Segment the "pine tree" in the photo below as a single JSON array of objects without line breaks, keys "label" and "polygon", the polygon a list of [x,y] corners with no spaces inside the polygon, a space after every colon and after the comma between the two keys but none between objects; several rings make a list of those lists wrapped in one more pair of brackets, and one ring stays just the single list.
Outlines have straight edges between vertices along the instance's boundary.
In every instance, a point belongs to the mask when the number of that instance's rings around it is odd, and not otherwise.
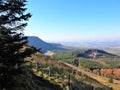
[{"label": "pine tree", "polygon": [[22,71],[21,71],[24,64],[25,63],[24,58],[32,53],[29,53],[29,49],[27,48],[23,50],[23,46],[25,46],[27,42],[27,37],[24,36],[23,31],[26,26],[27,26],[27,22],[26,22],[31,16],[31,14],[30,13],[26,13],[25,14],[26,10],[25,6],[27,1],[25,0],[0,0],[0,88],[10,88],[15,83],[13,82],[12,81],[13,77],[17,75],[21,74]]}]

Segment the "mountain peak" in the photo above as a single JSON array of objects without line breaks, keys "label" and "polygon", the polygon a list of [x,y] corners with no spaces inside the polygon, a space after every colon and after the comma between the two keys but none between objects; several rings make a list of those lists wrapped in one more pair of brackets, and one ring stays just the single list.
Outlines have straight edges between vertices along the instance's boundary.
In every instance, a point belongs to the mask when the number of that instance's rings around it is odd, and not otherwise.
[{"label": "mountain peak", "polygon": [[65,48],[62,48],[64,47],[60,44],[56,43],[49,43],[44,41],[38,37],[36,36],[28,36],[28,45],[31,46],[35,47],[37,49],[42,49],[40,51],[44,53],[48,52],[46,51],[57,50],[65,50]]}]

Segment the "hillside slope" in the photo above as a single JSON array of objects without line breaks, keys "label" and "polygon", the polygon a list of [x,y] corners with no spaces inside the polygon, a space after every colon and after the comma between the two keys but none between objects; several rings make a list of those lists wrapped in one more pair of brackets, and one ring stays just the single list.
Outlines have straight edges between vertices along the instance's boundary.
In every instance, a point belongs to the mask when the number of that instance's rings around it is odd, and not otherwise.
[{"label": "hillside slope", "polygon": [[110,58],[117,57],[117,55],[109,53],[103,50],[95,49],[89,49],[85,51],[76,55],[77,57],[88,58],[100,58],[109,57]]},{"label": "hillside slope", "polygon": [[60,44],[52,43],[48,43],[42,40],[38,37],[34,36],[29,36],[28,39],[28,45],[31,46],[36,47],[34,48],[40,49],[41,47],[41,50],[40,51],[44,53],[48,51],[49,50],[65,50],[65,48],[62,48],[64,47]]},{"label": "hillside slope", "polygon": [[[65,64],[58,60],[49,56],[47,56],[43,55],[38,52],[36,54],[32,55],[33,56],[27,58],[27,60],[31,60],[32,58],[32,68],[37,68],[35,69],[39,71],[37,73],[36,71],[36,76],[37,74],[40,78],[41,76],[49,81],[61,86],[64,90],[93,90],[93,87],[96,90],[113,90],[109,88],[110,87],[105,86],[101,83],[100,83],[93,79],[81,73],[76,72],[76,70],[74,70],[70,67],[65,65]],[[52,89],[55,90],[59,90],[57,89]],[[69,88],[71,89],[68,89]]]}]

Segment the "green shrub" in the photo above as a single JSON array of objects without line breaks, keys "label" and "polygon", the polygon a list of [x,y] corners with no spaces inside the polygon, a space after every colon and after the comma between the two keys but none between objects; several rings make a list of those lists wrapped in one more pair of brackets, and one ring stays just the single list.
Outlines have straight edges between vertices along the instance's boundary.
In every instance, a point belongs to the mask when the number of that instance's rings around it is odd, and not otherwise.
[{"label": "green shrub", "polygon": [[111,77],[108,82],[111,83],[113,83],[113,79]]}]

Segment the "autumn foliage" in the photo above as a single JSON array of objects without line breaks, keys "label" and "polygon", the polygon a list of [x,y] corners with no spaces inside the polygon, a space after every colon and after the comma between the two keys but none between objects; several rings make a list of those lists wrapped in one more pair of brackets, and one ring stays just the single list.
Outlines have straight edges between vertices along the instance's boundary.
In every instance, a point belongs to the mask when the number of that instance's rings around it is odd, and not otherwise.
[{"label": "autumn foliage", "polygon": [[120,68],[116,68],[112,69],[95,69],[94,68],[93,73],[103,76],[107,77],[111,77],[115,79],[120,79]]}]

